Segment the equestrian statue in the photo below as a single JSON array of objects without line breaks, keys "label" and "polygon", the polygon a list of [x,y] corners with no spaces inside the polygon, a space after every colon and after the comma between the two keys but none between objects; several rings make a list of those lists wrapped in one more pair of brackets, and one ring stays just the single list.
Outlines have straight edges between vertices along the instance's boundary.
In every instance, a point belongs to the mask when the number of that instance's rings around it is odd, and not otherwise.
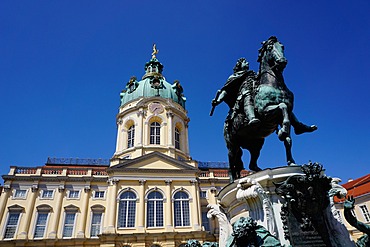
[{"label": "equestrian statue", "polygon": [[279,140],[283,142],[285,147],[287,163],[290,165],[295,163],[291,153],[292,141],[290,133],[291,126],[293,126],[295,134],[299,135],[303,133],[316,131],[317,127],[316,125],[309,126],[299,122],[293,111],[294,95],[286,86],[283,75],[283,71],[287,64],[287,60],[284,55],[284,46],[279,42],[275,36],[271,36],[267,41],[263,42],[258,54],[259,70],[258,74],[249,69],[249,64],[245,58],[240,58],[237,62],[234,68],[234,72],[228,79],[223,87],[217,91],[216,95],[212,102],[211,117],[216,106],[222,102],[226,103],[230,109],[225,121],[224,128],[224,136],[228,152],[228,156],[232,182],[236,179],[240,178],[240,173],[243,168],[242,155],[242,148],[247,149],[250,153],[250,158],[249,169],[256,172],[262,170],[256,165],[264,142],[264,138],[275,132],[277,133]]}]

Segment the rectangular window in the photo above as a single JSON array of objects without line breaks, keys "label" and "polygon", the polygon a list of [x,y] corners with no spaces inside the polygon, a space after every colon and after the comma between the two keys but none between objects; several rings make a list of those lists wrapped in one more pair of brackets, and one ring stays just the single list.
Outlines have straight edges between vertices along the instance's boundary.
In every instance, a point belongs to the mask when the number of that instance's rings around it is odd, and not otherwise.
[{"label": "rectangular window", "polygon": [[53,190],[43,190],[42,193],[42,198],[50,198],[48,199],[53,198]]},{"label": "rectangular window", "polygon": [[97,237],[100,232],[101,228],[102,214],[101,212],[93,212],[91,224],[91,237]]},{"label": "rectangular window", "polygon": [[26,197],[26,190],[16,189],[15,193],[14,194],[14,198],[18,198],[25,199]]},{"label": "rectangular window", "polygon": [[202,226],[204,227],[205,231],[210,231],[210,227],[209,220],[207,216],[207,212],[202,212]]},{"label": "rectangular window", "polygon": [[200,191],[200,198],[207,198],[207,191]]},{"label": "rectangular window", "polygon": [[370,220],[370,215],[368,209],[366,205],[361,205],[359,206],[361,210],[363,215],[366,222],[369,222]]},{"label": "rectangular window", "polygon": [[38,215],[35,228],[34,237],[35,238],[43,238],[44,236],[45,231],[48,217],[48,212],[39,212]]},{"label": "rectangular window", "polygon": [[72,237],[74,228],[76,213],[74,212],[67,212],[65,215],[65,220],[63,230],[63,237],[65,238]]},{"label": "rectangular window", "polygon": [[4,235],[4,239],[10,239],[14,238],[15,233],[17,228],[20,216],[20,212],[10,212],[8,218],[8,220],[6,226]]},{"label": "rectangular window", "polygon": [[69,193],[69,197],[68,198],[74,199],[78,199],[79,197],[79,192],[81,191],[77,190],[70,190]]},{"label": "rectangular window", "polygon": [[94,196],[94,198],[99,199],[104,199],[105,195],[105,191],[95,191]]}]

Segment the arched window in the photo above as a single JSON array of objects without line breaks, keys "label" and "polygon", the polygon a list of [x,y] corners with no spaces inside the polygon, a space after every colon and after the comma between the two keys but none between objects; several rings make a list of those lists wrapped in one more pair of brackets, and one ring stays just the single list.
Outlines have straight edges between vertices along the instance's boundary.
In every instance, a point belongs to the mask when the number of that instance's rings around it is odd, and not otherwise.
[{"label": "arched window", "polygon": [[150,125],[150,144],[155,144],[159,145],[160,143],[160,123],[156,122],[152,122]]},{"label": "arched window", "polygon": [[180,131],[176,126],[175,131],[175,147],[176,149],[180,149]]},{"label": "arched window", "polygon": [[135,125],[131,125],[128,129],[127,133],[128,137],[127,142],[127,148],[130,148],[134,146],[135,129]]},{"label": "arched window", "polygon": [[147,200],[147,227],[163,227],[163,196],[160,192],[156,191],[153,191],[148,195]]},{"label": "arched window", "polygon": [[190,222],[189,203],[189,198],[188,194],[182,191],[178,191],[174,196],[174,219],[175,227],[178,226],[190,226]]},{"label": "arched window", "polygon": [[122,228],[135,227],[135,222],[136,202],[136,194],[130,191],[126,191],[120,195],[119,207],[118,218],[118,228]]}]

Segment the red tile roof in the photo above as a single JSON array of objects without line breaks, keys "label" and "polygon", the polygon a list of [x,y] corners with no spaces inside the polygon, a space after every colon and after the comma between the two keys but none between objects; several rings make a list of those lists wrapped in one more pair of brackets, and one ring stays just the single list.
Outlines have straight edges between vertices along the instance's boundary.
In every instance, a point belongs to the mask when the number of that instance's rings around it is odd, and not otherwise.
[{"label": "red tile roof", "polygon": [[[365,194],[370,193],[370,174],[368,174],[364,176],[354,180],[353,180],[341,185],[346,189],[347,189],[349,195],[353,196],[355,198]],[[341,200],[336,197],[335,198],[335,202],[341,202],[345,200],[343,199]]]}]

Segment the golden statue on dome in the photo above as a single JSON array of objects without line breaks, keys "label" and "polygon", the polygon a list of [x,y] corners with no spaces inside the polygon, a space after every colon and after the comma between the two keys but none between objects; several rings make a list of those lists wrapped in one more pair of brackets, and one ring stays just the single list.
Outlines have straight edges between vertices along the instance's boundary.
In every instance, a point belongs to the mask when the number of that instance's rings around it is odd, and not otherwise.
[{"label": "golden statue on dome", "polygon": [[156,58],[156,54],[158,54],[159,50],[157,50],[156,45],[157,44],[153,44],[153,50],[152,55],[152,59],[155,59]]}]

